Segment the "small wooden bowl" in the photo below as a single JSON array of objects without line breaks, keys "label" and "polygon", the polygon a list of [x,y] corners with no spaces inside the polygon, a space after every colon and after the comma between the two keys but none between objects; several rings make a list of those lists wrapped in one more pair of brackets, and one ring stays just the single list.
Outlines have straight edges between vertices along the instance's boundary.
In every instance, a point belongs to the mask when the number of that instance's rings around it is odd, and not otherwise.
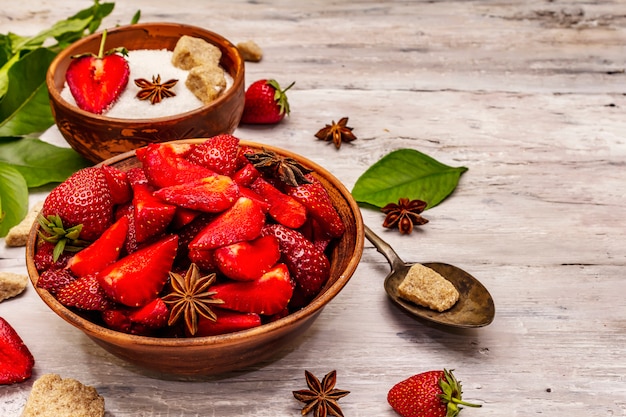
[{"label": "small wooden bowl", "polygon": [[122,46],[129,50],[152,49],[162,49],[173,50],[180,37],[186,35],[203,39],[219,47],[222,53],[221,65],[233,79],[233,83],[222,96],[210,104],[178,115],[151,119],[129,119],[113,118],[84,111],[63,99],[61,94],[65,81],[65,74],[73,55],[90,52],[97,53],[101,39],[100,33],[90,35],[72,44],[57,55],[49,67],[46,79],[52,112],[60,132],[73,149],[92,162],[96,163],[150,143],[201,137],[210,137],[222,133],[232,133],[239,123],[243,111],[245,87],[244,82],[244,62],[236,47],[222,36],[202,28],[180,24],[164,23],[144,23],[108,29],[105,50]]},{"label": "small wooden bowl", "polygon": [[[264,148],[295,159],[305,166],[311,168],[326,188],[346,227],[346,233],[333,244],[330,255],[331,269],[329,281],[315,299],[305,307],[281,319],[249,330],[217,336],[190,338],[157,338],[132,335],[114,331],[96,324],[62,305],[47,291],[37,287],[39,275],[34,263],[34,252],[39,227],[36,221],[31,230],[26,250],[26,263],[32,285],[43,301],[59,316],[82,331],[105,350],[139,367],[164,374],[185,375],[214,375],[245,368],[276,357],[311,325],[325,307],[344,287],[356,269],[362,255],[364,242],[364,227],[359,207],[345,186],[324,168],[296,154],[270,146],[242,141],[241,145],[259,149]],[[132,151],[102,162],[126,170],[139,165]],[[197,142],[202,140],[187,140],[186,142]]]}]

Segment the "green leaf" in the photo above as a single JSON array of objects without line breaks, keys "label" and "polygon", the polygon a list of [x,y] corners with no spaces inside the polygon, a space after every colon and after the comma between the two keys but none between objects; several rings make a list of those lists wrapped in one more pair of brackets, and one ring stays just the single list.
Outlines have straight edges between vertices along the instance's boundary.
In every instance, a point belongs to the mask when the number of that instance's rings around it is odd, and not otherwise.
[{"label": "green leaf", "polygon": [[35,138],[24,138],[22,139],[0,141],[0,163],[9,164],[21,174],[26,181],[29,188],[38,187],[50,183],[63,181],[73,173],[92,164],[72,149],[55,146]]},{"label": "green leaf", "polygon": [[24,218],[27,213],[28,207],[28,188],[25,180],[22,176],[19,171],[8,165],[0,162],[0,237],[5,237],[9,229],[17,224]]},{"label": "green leaf", "polygon": [[352,191],[353,196],[357,202],[366,203],[380,208],[389,203],[397,203],[400,198],[418,199],[427,202],[427,209],[436,206],[454,191],[463,172],[467,171],[467,167],[451,167],[441,163],[427,155],[412,149],[402,149],[391,152],[373,165],[358,178]]}]

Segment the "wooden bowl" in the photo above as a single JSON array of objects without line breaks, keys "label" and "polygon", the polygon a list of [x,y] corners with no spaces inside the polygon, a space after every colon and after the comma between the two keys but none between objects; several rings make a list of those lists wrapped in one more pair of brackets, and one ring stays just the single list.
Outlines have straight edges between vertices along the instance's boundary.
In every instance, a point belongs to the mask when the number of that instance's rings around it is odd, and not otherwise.
[{"label": "wooden bowl", "polygon": [[221,65],[233,79],[233,84],[214,102],[191,111],[172,116],[149,119],[129,119],[113,118],[84,111],[63,99],[61,94],[65,81],[65,74],[73,55],[89,52],[97,53],[101,39],[100,33],[90,35],[72,44],[57,55],[49,67],[46,79],[52,112],[60,132],[73,149],[92,162],[96,163],[150,143],[201,137],[210,137],[222,133],[232,133],[239,123],[243,111],[245,87],[244,82],[244,62],[236,47],[222,36],[202,28],[180,24],[164,23],[147,23],[118,27],[107,31],[106,50],[124,45],[128,50],[151,49],[162,49],[173,50],[180,37],[184,35],[201,38],[219,47],[222,53]]},{"label": "wooden bowl", "polygon": [[[213,375],[241,369],[277,357],[289,344],[294,342],[313,322],[318,317],[322,310],[344,287],[356,269],[362,255],[364,240],[364,226],[359,208],[348,190],[335,177],[322,167],[296,154],[270,146],[241,141],[241,145],[272,150],[282,155],[291,157],[313,170],[328,192],[346,227],[344,235],[334,243],[330,254],[331,268],[329,280],[318,296],[304,308],[276,321],[248,330],[217,336],[190,338],[161,338],[138,336],[114,331],[98,325],[62,305],[47,291],[37,287],[39,276],[33,260],[39,226],[36,221],[31,230],[26,250],[27,268],[33,287],[44,302],[59,316],[82,331],[105,350],[139,367],[164,374],[185,375]],[[102,162],[125,170],[139,165],[132,151]],[[189,140],[185,142],[196,142],[200,140]]]}]

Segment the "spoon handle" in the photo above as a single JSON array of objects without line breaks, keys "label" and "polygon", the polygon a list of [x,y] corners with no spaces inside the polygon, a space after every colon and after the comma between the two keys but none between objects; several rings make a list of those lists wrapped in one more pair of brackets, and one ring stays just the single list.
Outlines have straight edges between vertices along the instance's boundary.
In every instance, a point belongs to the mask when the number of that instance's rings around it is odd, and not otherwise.
[{"label": "spoon handle", "polygon": [[390,245],[377,235],[366,225],[364,225],[364,229],[366,238],[376,247],[377,251],[384,255],[390,264],[393,270],[397,270],[404,265],[404,262],[398,255]]}]

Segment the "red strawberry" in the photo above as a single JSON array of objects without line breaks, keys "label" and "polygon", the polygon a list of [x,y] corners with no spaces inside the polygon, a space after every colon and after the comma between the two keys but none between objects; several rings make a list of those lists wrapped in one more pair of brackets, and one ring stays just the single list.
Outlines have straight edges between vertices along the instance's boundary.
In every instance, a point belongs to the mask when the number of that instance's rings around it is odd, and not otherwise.
[{"label": "red strawberry", "polygon": [[217,174],[182,184],[162,188],[154,192],[154,196],[166,202],[177,206],[200,211],[212,213],[222,212],[231,206],[239,196],[239,187],[229,176]]},{"label": "red strawberry", "polygon": [[215,263],[218,268],[223,274],[232,279],[246,281],[257,279],[272,267],[279,260],[280,254],[278,242],[276,238],[272,236],[265,236],[252,241],[240,242],[218,248],[214,252]]},{"label": "red strawberry", "polygon": [[37,282],[37,287],[44,289],[48,291],[52,294],[56,294],[59,289],[63,287],[76,280],[76,277],[72,275],[70,271],[66,268],[58,269],[54,268],[50,268],[41,273]]},{"label": "red strawberry", "polygon": [[127,309],[117,308],[109,309],[102,312],[102,318],[107,327],[113,330],[126,333],[131,333],[132,323],[129,317],[129,312]]},{"label": "red strawberry", "polygon": [[66,81],[78,107],[89,112],[100,114],[107,110],[113,102],[117,100],[126,87],[129,77],[130,71],[128,63],[124,56],[128,53],[123,47],[110,50],[104,53],[107,32],[103,31],[102,37],[98,55],[90,54],[84,54],[73,58],[66,72]]},{"label": "red strawberry", "polygon": [[254,166],[254,165],[250,163],[246,163],[233,174],[233,180],[240,185],[248,186],[254,182],[261,174]]},{"label": "red strawberry", "polygon": [[387,398],[388,402],[395,411],[403,417],[453,417],[458,415],[461,409],[458,405],[463,405],[471,407],[480,407],[482,406],[461,401],[462,388],[460,383],[449,370],[436,370],[418,374],[396,384],[389,392]]},{"label": "red strawberry", "polygon": [[133,323],[140,324],[145,327],[151,329],[157,329],[165,326],[167,323],[169,315],[169,311],[165,303],[162,299],[157,297],[154,300],[143,306],[130,312],[129,318]]},{"label": "red strawberry", "polygon": [[55,296],[60,303],[68,307],[75,307],[84,310],[102,311],[111,307],[112,303],[107,297],[100,285],[95,273],[75,280],[63,287],[57,290]]},{"label": "red strawberry", "polygon": [[132,193],[126,172],[112,166],[104,165],[102,169],[104,173],[111,193],[113,204],[124,204],[130,201],[132,197]]},{"label": "red strawberry", "polygon": [[178,230],[189,224],[201,214],[201,211],[193,210],[178,206],[176,209],[174,216],[170,225],[174,230]]},{"label": "red strawberry", "polygon": [[253,124],[274,124],[279,122],[283,119],[285,115],[290,113],[289,103],[285,92],[295,84],[292,83],[282,91],[278,81],[262,79],[251,84],[245,92],[245,98],[244,111],[241,120],[242,123]]},{"label": "red strawberry", "polygon": [[124,245],[128,233],[129,223],[128,217],[124,216],[117,221],[102,234],[99,238],[86,248],[77,253],[68,260],[67,267],[77,277],[85,276],[99,271],[111,263],[117,260]]},{"label": "red strawberry", "polygon": [[330,237],[335,238],[342,236],[345,231],[345,226],[342,220],[334,206],[328,193],[320,181],[310,173],[304,176],[311,182],[308,184],[303,184],[296,187],[287,186],[287,194],[293,197],[305,206],[312,217],[316,220],[319,225]]},{"label": "red strawberry", "polygon": [[302,226],[307,219],[307,210],[305,206],[295,199],[279,190],[270,183],[261,177],[258,177],[250,186],[251,189],[261,196],[265,198],[270,205],[269,213],[271,217],[279,223],[290,228],[296,229]]},{"label": "red strawberry", "polygon": [[162,289],[166,282],[176,254],[178,243],[178,235],[169,235],[154,243],[144,247],[110,265],[96,275],[106,294],[115,301],[131,307],[141,306],[154,299]]},{"label": "red strawberry", "polygon": [[149,144],[142,152],[136,151],[138,158],[142,165],[148,180],[154,187],[159,188],[182,184],[202,178],[211,176],[217,173],[207,168],[193,163],[183,157],[193,148],[183,151],[184,149],[168,143],[160,144]]},{"label": "red strawberry", "polygon": [[236,169],[238,150],[239,152],[239,139],[229,134],[222,134],[210,138],[203,142],[194,146],[190,152],[186,155],[186,159],[194,163],[208,168],[217,173],[224,175],[232,175]]},{"label": "red strawberry", "polygon": [[188,252],[189,261],[196,264],[198,268],[204,271],[216,271],[217,269],[214,256],[214,250],[212,249],[205,250],[195,249],[191,248]]},{"label": "red strawberry", "polygon": [[261,204],[254,200],[245,196],[241,196],[232,207],[220,214],[207,225],[193,240],[189,245],[189,249],[198,249],[203,250],[212,249],[223,246],[242,241],[251,240],[258,237],[265,223],[265,216]]},{"label": "red strawberry", "polygon": [[290,273],[306,300],[312,299],[320,290],[329,278],[330,268],[330,263],[324,252],[320,251],[316,246],[297,231],[278,224],[273,224],[265,226],[262,232],[262,236],[273,235],[278,239],[282,258],[288,268]]},{"label": "red strawberry", "polygon": [[51,268],[64,268],[68,260],[71,258],[72,254],[68,252],[62,252],[55,262],[54,257],[55,244],[46,241],[41,238],[38,238],[33,261],[38,271],[41,272]]},{"label": "red strawberry", "polygon": [[137,242],[141,243],[146,241],[150,238],[162,234],[166,229],[172,220],[176,211],[176,206],[164,202],[153,195],[153,191],[149,184],[136,183],[132,187],[134,195],[132,202],[134,209],[134,223]]},{"label": "red strawberry", "polygon": [[31,353],[15,330],[4,318],[0,317],[0,385],[6,385],[21,382],[31,377],[33,367],[35,362]]},{"label": "red strawberry", "polygon": [[279,313],[287,307],[293,293],[293,286],[286,264],[279,263],[259,278],[253,281],[230,281],[216,284],[211,287],[211,291],[215,292],[214,298],[225,301],[220,306],[221,308],[248,313],[255,313],[265,315],[271,315]]},{"label": "red strawberry", "polygon": [[205,336],[212,336],[236,332],[260,326],[262,324],[260,316],[255,313],[243,313],[219,309],[212,306],[212,310],[216,313],[217,317],[216,322],[203,317],[199,317],[198,324],[198,332],[194,335],[198,337]]}]

